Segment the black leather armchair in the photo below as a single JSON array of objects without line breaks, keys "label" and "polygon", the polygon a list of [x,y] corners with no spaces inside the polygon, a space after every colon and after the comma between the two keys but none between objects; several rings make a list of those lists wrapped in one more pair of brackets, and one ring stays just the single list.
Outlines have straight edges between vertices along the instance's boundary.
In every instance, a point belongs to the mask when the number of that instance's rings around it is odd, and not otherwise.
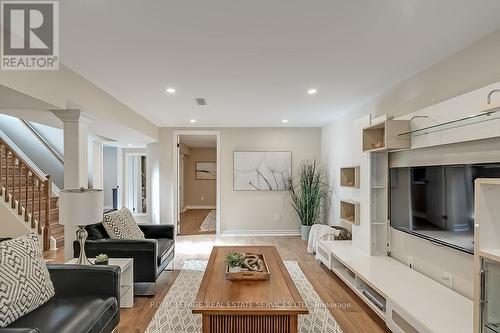
[{"label": "black leather armchair", "polygon": [[[143,292],[144,288],[137,284],[155,283],[157,278],[173,259],[175,246],[173,225],[165,225],[139,224],[139,228],[144,232],[146,240],[126,240],[110,239],[102,223],[98,223],[92,225],[86,226],[88,237],[85,246],[86,255],[89,257],[94,257],[102,253],[106,254],[111,258],[133,258],[134,262],[133,270],[135,287],[134,288],[136,295],[153,295],[149,292]],[[73,245],[75,258],[79,256],[80,250],[79,241],[74,241]]]},{"label": "black leather armchair", "polygon": [[55,296],[38,308],[13,322],[5,328],[0,328],[0,333],[57,333],[62,332],[81,333],[108,333],[113,331],[118,325],[120,318],[120,310],[119,306],[120,298],[120,268],[116,266],[89,266],[67,265],[47,265],[55,290]]}]

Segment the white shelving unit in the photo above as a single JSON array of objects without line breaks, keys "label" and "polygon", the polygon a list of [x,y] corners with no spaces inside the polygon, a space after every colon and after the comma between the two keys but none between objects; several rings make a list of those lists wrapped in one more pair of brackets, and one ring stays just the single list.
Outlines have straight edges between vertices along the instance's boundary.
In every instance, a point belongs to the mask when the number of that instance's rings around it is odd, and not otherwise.
[{"label": "white shelving unit", "polygon": [[388,250],[388,208],[388,186],[389,182],[388,177],[388,152],[371,152],[370,155],[370,209],[370,229],[371,251],[371,255],[386,255]]},{"label": "white shelving unit", "polygon": [[367,254],[353,246],[351,241],[327,241],[323,240],[318,243],[317,258],[337,275],[345,283],[379,316],[385,321],[390,329],[396,333],[416,332],[421,333],[470,333],[473,325],[473,317],[472,312],[473,302],[465,297],[395,260],[387,256],[375,256]]},{"label": "white shelving unit", "polygon": [[363,152],[369,152],[384,151],[396,149],[405,149],[410,148],[411,142],[410,136],[400,136],[399,134],[410,131],[410,120],[388,120],[377,122],[363,129]]},{"label": "white shelving unit", "polygon": [[360,170],[359,166],[352,166],[348,167],[344,167],[340,168],[340,185],[343,187],[353,188],[358,189],[360,185],[360,176],[359,174]]},{"label": "white shelving unit", "polygon": [[474,260],[474,333],[499,332],[500,322],[500,227],[500,179],[488,179],[484,178],[475,180],[475,219],[474,242],[475,247]]},{"label": "white shelving unit", "polygon": [[360,215],[359,202],[353,200],[343,199],[344,200],[340,200],[340,221],[348,223],[357,225],[360,221]]}]

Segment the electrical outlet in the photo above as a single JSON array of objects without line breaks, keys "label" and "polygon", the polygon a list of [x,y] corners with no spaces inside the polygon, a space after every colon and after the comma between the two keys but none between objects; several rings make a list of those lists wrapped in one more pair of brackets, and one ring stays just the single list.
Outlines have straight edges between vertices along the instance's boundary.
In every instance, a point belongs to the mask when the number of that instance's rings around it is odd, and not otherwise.
[{"label": "electrical outlet", "polygon": [[451,289],[452,289],[453,285],[453,278],[451,273],[449,272],[443,272],[442,274],[441,283]]},{"label": "electrical outlet", "polygon": [[201,196],[201,201],[204,201],[204,196]]},{"label": "electrical outlet", "polygon": [[413,256],[408,256],[408,266],[413,269]]}]

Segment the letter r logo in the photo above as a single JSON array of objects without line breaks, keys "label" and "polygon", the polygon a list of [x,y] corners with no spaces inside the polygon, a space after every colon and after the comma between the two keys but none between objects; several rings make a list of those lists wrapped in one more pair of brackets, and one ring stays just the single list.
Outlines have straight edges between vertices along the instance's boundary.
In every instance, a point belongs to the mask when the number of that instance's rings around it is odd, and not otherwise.
[{"label": "letter r logo", "polygon": [[4,1],[2,4],[2,22],[4,29],[2,33],[3,45],[3,55],[11,55],[15,56],[24,55],[54,55],[54,2],[38,2],[16,1]]}]

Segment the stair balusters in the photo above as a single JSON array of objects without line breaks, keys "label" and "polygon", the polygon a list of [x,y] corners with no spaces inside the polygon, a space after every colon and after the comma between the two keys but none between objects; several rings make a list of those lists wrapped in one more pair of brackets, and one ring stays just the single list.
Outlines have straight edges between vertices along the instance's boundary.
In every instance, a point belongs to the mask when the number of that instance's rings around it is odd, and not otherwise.
[{"label": "stair balusters", "polygon": [[0,144],[0,195],[3,195],[3,186],[2,177],[3,171],[2,173],[3,165],[3,156],[4,148],[3,144]]},{"label": "stair balusters", "polygon": [[25,209],[24,220],[25,222],[29,222],[29,211],[28,207],[29,199],[29,184],[30,186],[29,180],[30,172],[27,167],[26,170],[26,172],[24,176],[25,182],[24,181],[25,197]]},{"label": "stair balusters", "polygon": [[44,250],[50,250],[50,228],[52,187],[52,183],[49,176],[41,177],[10,148],[7,143],[0,139],[0,195],[4,195],[4,199],[6,203],[10,203],[11,209],[16,209],[17,204],[17,215],[24,215],[24,221],[30,224],[32,229],[36,228],[39,235],[42,235]]}]

